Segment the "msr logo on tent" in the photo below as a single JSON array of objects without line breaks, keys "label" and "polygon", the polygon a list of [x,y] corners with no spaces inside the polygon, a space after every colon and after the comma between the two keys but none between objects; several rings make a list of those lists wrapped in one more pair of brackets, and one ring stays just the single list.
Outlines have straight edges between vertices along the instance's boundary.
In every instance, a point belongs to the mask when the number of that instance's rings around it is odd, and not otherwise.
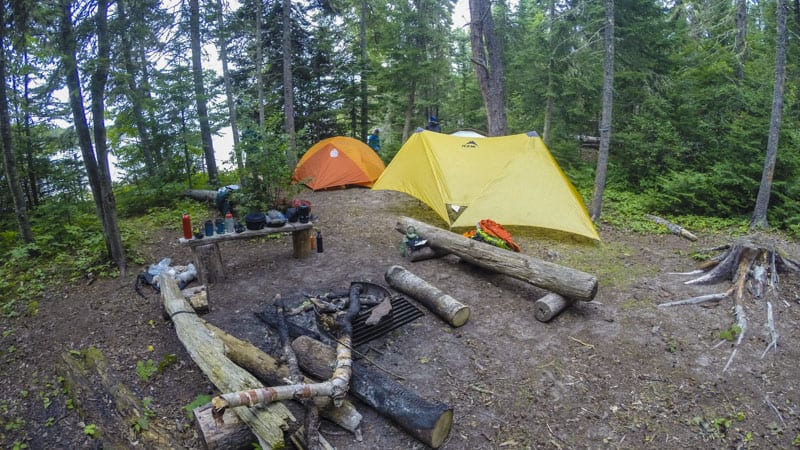
[{"label": "msr logo on tent", "polygon": [[462,148],[478,148],[478,144],[473,140],[471,141],[469,141],[462,145]]}]

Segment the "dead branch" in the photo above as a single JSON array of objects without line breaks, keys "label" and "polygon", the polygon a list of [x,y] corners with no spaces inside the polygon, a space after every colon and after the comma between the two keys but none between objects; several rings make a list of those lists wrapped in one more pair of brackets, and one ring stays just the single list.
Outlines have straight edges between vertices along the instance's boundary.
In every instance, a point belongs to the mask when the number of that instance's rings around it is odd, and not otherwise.
[{"label": "dead branch", "polygon": [[665,226],[671,233],[689,240],[691,241],[695,241],[698,239],[695,235],[684,228],[667,220],[660,217],[649,214],[646,214],[645,217],[657,223]]}]

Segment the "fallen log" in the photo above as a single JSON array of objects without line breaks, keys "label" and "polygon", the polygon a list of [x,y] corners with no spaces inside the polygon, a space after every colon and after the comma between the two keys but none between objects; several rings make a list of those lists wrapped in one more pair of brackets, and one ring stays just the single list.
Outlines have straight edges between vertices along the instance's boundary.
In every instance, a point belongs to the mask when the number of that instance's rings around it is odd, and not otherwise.
[{"label": "fallen log", "polygon": [[390,267],[385,274],[386,281],[394,288],[401,292],[413,297],[427,308],[449,324],[455,327],[460,327],[469,319],[471,311],[469,307],[464,305],[452,297],[406,269],[396,265]]},{"label": "fallen log", "polygon": [[[214,385],[222,392],[228,392],[259,388],[263,386],[254,376],[235,364],[225,356],[224,345],[204,324],[184,298],[175,281],[164,272],[158,276],[166,315],[172,320],[179,339],[193,360]],[[240,419],[247,424],[258,439],[261,448],[279,448],[284,446],[283,429],[296,419],[283,403],[274,403],[262,408],[239,407],[233,408]]]},{"label": "fallen log", "polygon": [[549,293],[534,303],[534,317],[541,322],[548,322],[562,311],[572,304],[572,301],[556,293]]},{"label": "fallen log", "polygon": [[196,190],[190,189],[183,192],[184,196],[185,196],[198,201],[202,201],[210,203],[214,203],[216,201],[217,191],[215,190]]},{"label": "fallen log", "polygon": [[[428,401],[394,381],[386,375],[371,368],[356,360],[353,364],[350,386],[350,393],[358,399],[392,421],[420,441],[433,448],[441,446],[449,434],[453,418],[453,409],[443,403]],[[302,370],[319,379],[328,379],[332,373],[332,364],[336,359],[336,353],[334,349],[314,339],[301,335],[293,341],[292,345]]]},{"label": "fallen log", "polygon": [[681,226],[680,226],[660,217],[649,214],[644,215],[649,219],[657,223],[665,226],[671,233],[689,240],[692,241],[697,241],[698,237]]},{"label": "fallen log", "polygon": [[514,252],[509,251],[450,232],[407,217],[400,217],[396,225],[397,232],[405,233],[409,226],[413,226],[421,237],[427,240],[429,246],[451,253],[470,263],[489,270],[507,275],[574,300],[591,301],[597,293],[598,287],[597,277],[584,272]]},{"label": "fallen log", "polygon": [[[59,374],[64,377],[65,389],[70,397],[76,410],[84,422],[97,425],[97,445],[103,448],[132,448],[138,445],[148,448],[180,448],[179,440],[160,419],[147,415],[151,414],[133,392],[120,382],[113,379],[101,350],[92,347],[79,353],[72,351],[62,353]],[[131,434],[132,425],[135,432]]]}]

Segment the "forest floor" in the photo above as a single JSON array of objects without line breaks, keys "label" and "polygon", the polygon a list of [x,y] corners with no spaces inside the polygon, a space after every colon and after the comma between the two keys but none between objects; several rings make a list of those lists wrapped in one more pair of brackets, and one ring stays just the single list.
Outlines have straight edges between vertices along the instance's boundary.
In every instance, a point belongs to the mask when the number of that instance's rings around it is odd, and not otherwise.
[{"label": "forest floor", "polygon": [[[656,304],[728,289],[728,282],[720,286],[684,286],[687,277],[672,274],[695,269],[694,253],[732,241],[731,235],[691,230],[700,237],[695,243],[670,234],[639,234],[600,225],[600,245],[511,229],[524,254],[582,270],[598,277],[599,290],[594,301],[576,303],[547,324],[534,319],[533,302],[546,293],[526,283],[460,262],[455,256],[412,263],[400,255],[402,235],[393,229],[398,216],[408,216],[442,227],[442,222],[416,200],[396,192],[351,189],[305,193],[324,239],[324,251],[302,260],[292,259],[291,237],[224,243],[221,248],[227,279],[209,287],[211,310],[203,319],[272,353],[276,334],[254,315],[268,307],[277,293],[285,297],[347,289],[352,281],[369,281],[385,285],[384,273],[391,265],[402,265],[471,308],[471,317],[465,325],[454,329],[426,310],[423,316],[365,345],[369,361],[424,398],[452,405],[455,419],[443,449],[714,448],[791,448],[800,444],[800,275],[786,274],[772,303],[779,338],[777,349],[761,356],[769,340],[765,301],[747,301],[748,329],[730,368],[722,372],[734,344],[717,345],[734,320],[729,299],[715,307],[685,306],[657,309]],[[113,406],[88,398],[76,409],[63,390],[63,357],[94,347],[104,353],[110,378],[147,404],[149,422],[177,435],[176,448],[202,448],[201,440],[184,408],[200,395],[218,393],[189,356],[163,312],[160,295],[147,289],[145,299],[134,291],[135,275],[146,268],[138,267],[128,277],[52,287],[38,305],[38,314],[2,319],[0,343],[0,448],[68,449],[101,447],[93,426],[101,415],[114,414]],[[425,446],[365,405],[353,401],[363,415],[361,438],[323,422],[322,434],[339,449],[411,449]],[[191,263],[190,250],[177,245],[179,231],[177,227],[153,235],[144,253],[149,265],[169,256],[175,265]],[[110,441],[123,442],[130,448],[153,448],[136,433],[143,423],[126,429],[98,430]],[[800,253],[798,243],[783,241],[783,249],[796,260]],[[149,374],[140,370],[149,360],[162,370]],[[303,411],[291,406],[301,422]]]}]

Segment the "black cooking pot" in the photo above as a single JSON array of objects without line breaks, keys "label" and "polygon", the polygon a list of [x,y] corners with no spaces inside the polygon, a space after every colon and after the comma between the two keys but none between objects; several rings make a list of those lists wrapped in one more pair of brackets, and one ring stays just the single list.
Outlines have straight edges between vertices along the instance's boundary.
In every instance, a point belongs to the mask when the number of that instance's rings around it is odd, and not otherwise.
[{"label": "black cooking pot", "polygon": [[266,224],[266,214],[259,212],[253,212],[255,213],[250,213],[245,216],[245,222],[247,230],[258,230],[263,229]]}]

